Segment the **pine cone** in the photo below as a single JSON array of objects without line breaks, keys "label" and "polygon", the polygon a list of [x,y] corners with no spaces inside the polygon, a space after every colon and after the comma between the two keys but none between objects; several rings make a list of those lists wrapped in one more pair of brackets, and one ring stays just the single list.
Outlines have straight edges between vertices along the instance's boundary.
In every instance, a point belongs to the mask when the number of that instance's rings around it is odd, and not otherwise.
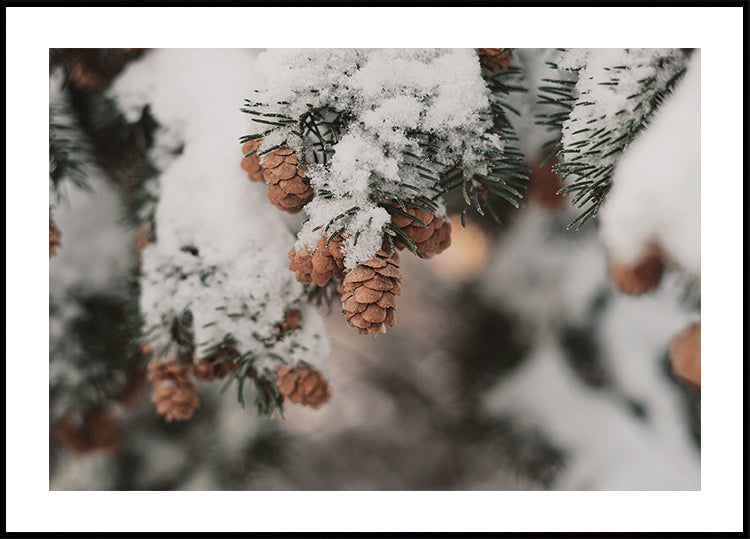
[{"label": "pine cone", "polygon": [[285,332],[294,330],[298,328],[301,317],[301,311],[297,309],[291,309],[286,311],[284,317],[284,323],[279,327],[280,331]]},{"label": "pine cone", "polygon": [[642,256],[635,264],[627,264],[612,260],[609,264],[609,275],[611,279],[620,290],[630,295],[639,295],[654,290],[658,285],[662,277],[665,266],[665,255],[658,245],[652,243],[647,245]]},{"label": "pine cone", "polygon": [[290,213],[298,213],[304,205],[310,201],[314,195],[313,190],[305,176],[306,172],[306,165],[299,166],[299,160],[293,149],[286,147],[280,147],[265,155],[261,165],[263,172],[263,177],[268,186],[268,198],[277,208]]},{"label": "pine cone", "polygon": [[203,380],[210,381],[217,378],[223,378],[235,371],[238,365],[232,358],[238,357],[238,353],[234,348],[230,348],[215,353],[193,364],[193,373],[196,378]]},{"label": "pine cone", "polygon": [[181,363],[174,359],[164,361],[151,360],[148,367],[148,377],[153,383],[152,400],[156,406],[159,414],[164,415],[167,421],[178,420],[185,420],[190,418],[199,404],[198,393],[197,389],[189,378],[190,365]]},{"label": "pine cone", "polygon": [[56,253],[56,248],[60,245],[61,241],[60,242],[61,233],[55,224],[53,220],[51,212],[50,211],[49,220],[49,258],[53,257]]},{"label": "pine cone", "polygon": [[556,210],[562,208],[565,203],[563,195],[558,193],[563,186],[562,177],[552,169],[556,162],[554,159],[550,159],[542,166],[543,159],[539,158],[534,164],[528,167],[531,172],[529,178],[529,185],[527,191],[527,196],[529,200],[547,209]]},{"label": "pine cone", "polygon": [[[450,223],[419,207],[406,203],[406,212],[428,226],[423,226],[416,221],[392,209],[388,210],[391,216],[392,224],[400,228],[416,245],[417,252],[424,258],[429,258],[442,252],[451,245],[451,227]],[[398,235],[394,240],[394,245],[399,249],[404,249],[407,245]],[[399,206],[393,206],[400,211],[405,211]]]},{"label": "pine cone", "polygon": [[507,69],[512,58],[512,53],[510,49],[496,48],[478,48],[477,51],[483,65],[492,71],[497,71],[500,69]]},{"label": "pine cone", "polygon": [[116,452],[121,448],[122,433],[119,421],[103,408],[96,408],[88,413],[81,424],[76,425],[71,418],[66,416],[57,424],[56,435],[61,444],[76,453],[83,454],[98,450],[108,452]]},{"label": "pine cone", "polygon": [[346,273],[343,282],[343,289],[342,300],[343,314],[350,326],[357,329],[360,334],[381,334],[386,333],[386,325],[393,327],[395,323],[396,296],[401,294],[399,285],[401,274],[398,268],[398,254],[389,250],[379,250],[373,259],[364,263],[359,267]]},{"label": "pine cone", "polygon": [[676,376],[700,388],[701,384],[701,324],[698,322],[690,325],[675,336],[671,341],[669,347],[669,351],[672,369]]},{"label": "pine cone", "polygon": [[304,367],[293,367],[283,366],[277,371],[276,378],[276,384],[283,398],[287,398],[293,402],[305,405],[317,409],[330,399],[331,391],[329,385],[323,376],[319,371]]},{"label": "pine cone", "polygon": [[[252,181],[263,182],[263,170],[260,164],[260,159],[257,153],[252,155],[243,157],[241,164],[241,168],[247,172],[248,178]],[[246,142],[242,147],[243,156],[258,149],[262,139],[257,139]]]},{"label": "pine cone", "polygon": [[318,241],[316,248],[313,252],[306,246],[297,251],[293,248],[289,251],[288,256],[290,260],[289,269],[295,271],[297,280],[301,283],[306,284],[312,282],[321,287],[325,286],[332,276],[342,280],[344,274],[343,270],[344,266],[343,239],[339,233],[326,245],[329,236],[325,235]]}]

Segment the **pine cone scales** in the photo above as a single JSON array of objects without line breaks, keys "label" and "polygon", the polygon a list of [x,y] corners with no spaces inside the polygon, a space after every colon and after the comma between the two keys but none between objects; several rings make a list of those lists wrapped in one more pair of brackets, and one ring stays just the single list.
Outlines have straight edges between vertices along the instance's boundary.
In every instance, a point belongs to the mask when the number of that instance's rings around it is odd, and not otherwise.
[{"label": "pine cone scales", "polygon": [[645,246],[644,251],[638,261],[634,264],[626,264],[616,260],[610,260],[608,270],[610,278],[619,289],[627,294],[638,295],[654,290],[659,284],[665,269],[666,257],[659,245],[651,243]]},{"label": "pine cone scales", "polygon": [[512,58],[512,54],[510,49],[496,48],[478,48],[477,51],[481,61],[484,65],[492,71],[497,71],[501,69],[507,69]]},{"label": "pine cone scales", "polygon": [[56,249],[60,244],[60,238],[61,234],[60,231],[55,224],[53,220],[51,212],[50,211],[49,220],[49,258],[53,257],[56,253]]},{"label": "pine cone scales", "polygon": [[[406,213],[414,217],[426,225],[426,228],[416,221],[394,210],[390,210],[392,224],[398,227],[416,244],[417,252],[424,258],[429,258],[442,252],[450,246],[451,240],[451,227],[450,223],[421,208],[406,204]],[[394,245],[399,249],[406,248],[406,243],[397,236],[394,240]],[[393,206],[401,211],[405,211],[399,206]]]},{"label": "pine cone scales", "polygon": [[294,367],[282,366],[276,374],[276,384],[283,398],[287,398],[293,402],[309,406],[316,409],[320,407],[330,399],[331,391],[328,383],[320,372],[309,368],[301,367]]},{"label": "pine cone scales", "polygon": [[197,389],[189,378],[190,365],[178,363],[176,359],[165,361],[150,361],[148,368],[148,377],[154,384],[152,395],[152,400],[156,406],[159,414],[164,415],[167,421],[178,420],[185,420],[190,418],[199,404],[198,393]]},{"label": "pine cone scales", "polygon": [[[263,174],[263,170],[260,164],[260,159],[257,153],[252,155],[244,157],[241,162],[241,168],[247,172],[248,177],[251,181],[262,182],[264,181]],[[261,142],[261,138],[246,142],[242,147],[243,156],[258,149]]]},{"label": "pine cone scales", "polygon": [[288,256],[290,260],[289,269],[295,272],[296,278],[300,283],[307,284],[312,282],[321,287],[326,285],[332,277],[343,278],[344,258],[343,247],[343,238],[338,234],[328,243],[328,236],[324,235],[319,241],[314,251],[310,251],[307,246],[297,251],[293,248],[289,251]]},{"label": "pine cone scales", "polygon": [[401,274],[398,268],[398,253],[379,250],[374,258],[346,274],[343,281],[342,307],[344,316],[350,326],[357,329],[360,334],[381,334],[386,333],[386,325],[393,327],[395,323],[396,296],[401,294],[400,285]]},{"label": "pine cone scales", "polygon": [[313,190],[305,176],[306,172],[306,165],[299,166],[299,159],[292,148],[282,147],[274,150],[266,155],[261,164],[263,179],[268,185],[268,198],[277,208],[290,213],[298,213],[302,207],[312,199],[314,195]]}]

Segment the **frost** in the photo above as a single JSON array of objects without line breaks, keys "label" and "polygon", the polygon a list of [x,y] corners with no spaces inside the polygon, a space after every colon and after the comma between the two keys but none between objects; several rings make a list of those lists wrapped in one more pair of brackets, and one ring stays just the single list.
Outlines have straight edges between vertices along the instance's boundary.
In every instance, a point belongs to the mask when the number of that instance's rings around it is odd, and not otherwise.
[{"label": "frost", "polygon": [[[143,249],[140,305],[149,340],[157,351],[170,347],[173,320],[188,311],[192,316],[192,331],[198,357],[206,353],[211,347],[230,338],[240,353],[251,358],[256,369],[275,368],[280,357],[289,363],[306,362],[323,369],[322,361],[330,350],[320,314],[304,306],[300,330],[277,339],[285,311],[296,307],[303,290],[287,267],[287,251],[295,241],[277,210],[267,202],[264,186],[250,183],[238,163],[242,156],[238,139],[242,133],[244,118],[238,109],[253,80],[254,55],[246,51],[165,49],[150,52],[129,67],[114,84],[110,93],[127,110],[137,111],[147,105],[160,125],[156,140],[162,168],[158,181],[158,204],[155,217],[156,242]],[[179,144],[182,152],[168,157],[163,149]]]},{"label": "frost", "polygon": [[701,274],[700,257],[700,51],[696,51],[689,64],[686,74],[660,109],[656,111],[650,125],[625,152],[614,174],[613,188],[600,214],[602,238],[614,257],[626,263],[636,262],[646,242],[657,240],[673,260],[695,277]]},{"label": "frost", "polygon": [[[249,122],[251,134],[264,136],[259,155],[283,143],[303,152],[308,166],[308,177],[317,197],[304,208],[309,219],[299,234],[297,245],[314,245],[323,232],[341,231],[345,238],[345,265],[350,269],[371,258],[383,242],[383,227],[390,222],[382,207],[397,199],[410,199],[420,194],[439,195],[438,178],[447,166],[460,162],[467,175],[487,173],[486,157],[490,151],[502,152],[504,145],[498,135],[490,133],[490,92],[482,77],[480,65],[473,49],[278,49],[261,54],[256,65],[262,89],[254,93],[246,109],[254,121]],[[299,134],[299,118],[318,118],[330,122],[339,121],[342,129]],[[279,123],[270,128],[268,121]]]}]

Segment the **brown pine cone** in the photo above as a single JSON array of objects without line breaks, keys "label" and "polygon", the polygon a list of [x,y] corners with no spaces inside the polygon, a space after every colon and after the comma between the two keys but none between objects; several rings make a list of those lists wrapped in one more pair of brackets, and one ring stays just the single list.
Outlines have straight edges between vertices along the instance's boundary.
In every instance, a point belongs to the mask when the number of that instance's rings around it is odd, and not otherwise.
[{"label": "brown pine cone", "polygon": [[95,451],[116,452],[120,449],[122,440],[122,432],[120,422],[106,410],[102,408],[96,408],[88,413],[81,424],[75,424],[69,417],[65,417],[57,424],[56,435],[61,444],[76,453],[83,454]]},{"label": "brown pine cone", "polygon": [[198,390],[189,378],[191,365],[180,363],[175,359],[164,361],[151,360],[148,367],[148,377],[153,383],[152,400],[156,406],[159,414],[164,415],[167,421],[178,420],[185,420],[190,418],[199,405]]},{"label": "brown pine cone", "polygon": [[399,285],[401,277],[398,264],[398,254],[389,249],[377,251],[375,257],[357,268],[346,273],[343,283],[342,305],[343,309],[342,313],[350,326],[357,329],[360,334],[386,334],[386,325],[393,327],[395,323],[396,296],[401,294]]},{"label": "brown pine cone", "polygon": [[[416,244],[417,252],[424,258],[429,258],[442,252],[451,245],[451,227],[450,223],[419,207],[406,202],[406,212],[428,226],[423,226],[416,221],[392,209],[388,210],[391,216],[392,224],[398,227]],[[403,249],[408,245],[397,235],[394,239],[394,245],[399,249]],[[395,208],[404,211],[400,206],[396,204]]]},{"label": "brown pine cone", "polygon": [[49,220],[49,258],[53,257],[56,253],[56,248],[60,245],[61,241],[60,242],[61,233],[54,222],[50,211]]},{"label": "brown pine cone", "polygon": [[289,213],[298,213],[314,196],[313,190],[309,182],[305,177],[306,171],[306,165],[299,166],[299,159],[292,148],[286,147],[280,147],[265,155],[261,164],[263,177],[268,186],[268,198],[276,207]]},{"label": "brown pine cone", "polygon": [[530,201],[543,207],[548,209],[555,210],[562,208],[565,204],[565,200],[562,194],[557,193],[563,186],[561,176],[554,171],[553,167],[556,163],[555,159],[550,159],[542,166],[543,159],[539,158],[530,167],[529,185],[527,191],[527,196]]},{"label": "brown pine cone", "polygon": [[297,309],[291,309],[286,311],[284,317],[284,321],[279,330],[283,332],[295,330],[299,327],[299,323],[301,319],[301,311]]},{"label": "brown pine cone", "polygon": [[283,398],[287,398],[293,402],[305,405],[317,409],[329,400],[331,395],[330,386],[319,371],[304,367],[293,367],[283,366],[276,372],[276,384]]},{"label": "brown pine cone", "polygon": [[300,283],[307,284],[312,282],[321,287],[326,285],[332,276],[342,280],[344,266],[343,239],[339,233],[326,245],[329,236],[325,235],[318,241],[316,248],[313,252],[306,246],[298,251],[293,248],[289,251],[288,256],[290,260],[289,269],[296,272],[296,278]]},{"label": "brown pine cone", "polygon": [[217,378],[223,378],[235,371],[238,365],[234,359],[228,359],[237,357],[239,355],[235,349],[230,348],[216,352],[193,364],[193,373],[196,378],[207,381],[210,381]]},{"label": "brown pine cone", "polygon": [[[241,164],[241,168],[247,172],[248,177],[251,181],[262,182],[264,181],[263,174],[263,170],[260,164],[260,159],[257,153],[252,155],[243,157]],[[242,147],[243,156],[258,149],[262,139],[257,139],[246,142]]]},{"label": "brown pine cone", "polygon": [[651,243],[646,246],[643,254],[635,264],[627,264],[614,260],[610,261],[608,270],[610,278],[619,289],[627,294],[638,295],[654,290],[661,280],[665,267],[666,262],[664,253],[657,244]]},{"label": "brown pine cone", "polygon": [[701,384],[701,323],[697,322],[690,325],[675,336],[671,341],[669,347],[669,351],[672,369],[676,376],[700,388]]},{"label": "brown pine cone", "polygon": [[497,71],[500,69],[507,69],[512,58],[512,53],[510,49],[496,48],[478,48],[477,52],[483,65],[492,71]]}]

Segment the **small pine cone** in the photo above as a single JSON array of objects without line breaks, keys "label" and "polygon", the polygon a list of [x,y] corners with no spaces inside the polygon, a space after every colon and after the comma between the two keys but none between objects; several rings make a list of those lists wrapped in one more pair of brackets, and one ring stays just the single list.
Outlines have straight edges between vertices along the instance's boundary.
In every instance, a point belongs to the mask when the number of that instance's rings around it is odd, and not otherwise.
[{"label": "small pine cone", "polygon": [[297,309],[291,309],[286,311],[284,317],[284,322],[280,327],[280,331],[285,332],[294,330],[299,327],[299,323],[301,319],[301,311]]},{"label": "small pine cone", "polygon": [[501,69],[507,69],[512,58],[512,54],[510,49],[496,48],[478,48],[477,51],[483,65],[492,71],[497,71]]},{"label": "small pine cone", "polygon": [[287,398],[294,403],[302,404],[317,409],[329,400],[331,395],[330,386],[323,376],[319,371],[304,367],[293,367],[283,366],[276,372],[276,384],[283,398]]},{"label": "small pine cone", "polygon": [[228,359],[237,357],[239,355],[236,350],[230,348],[215,353],[193,364],[193,373],[195,377],[201,380],[210,381],[217,378],[223,378],[234,372],[238,366],[234,359]]},{"label": "small pine cone", "polygon": [[122,440],[122,433],[119,421],[103,408],[96,408],[88,413],[81,424],[75,424],[69,417],[65,417],[57,424],[56,435],[61,444],[76,453],[83,454],[95,451],[116,452],[120,449]]},{"label": "small pine cone", "polygon": [[[248,177],[251,181],[262,182],[264,181],[263,174],[263,170],[260,164],[260,159],[256,152],[256,154],[243,157],[241,164],[241,168],[247,172]],[[243,156],[258,149],[261,143],[261,139],[256,139],[246,142],[242,147]]]},{"label": "small pine cone", "polygon": [[342,308],[342,313],[350,326],[357,329],[360,334],[386,334],[386,325],[391,327],[395,325],[396,296],[401,294],[399,285],[401,277],[398,264],[398,254],[389,250],[379,250],[375,257],[357,268],[346,273],[343,281]]},{"label": "small pine cone", "polygon": [[295,271],[297,280],[301,283],[306,284],[312,282],[321,287],[325,286],[329,281],[331,277],[343,278],[344,254],[342,249],[343,239],[339,233],[326,245],[329,236],[325,235],[318,241],[316,248],[313,252],[306,246],[297,251],[293,248],[289,251],[288,256],[290,260],[289,269]]},{"label": "small pine cone", "polygon": [[701,384],[701,324],[698,322],[690,325],[675,336],[671,341],[669,347],[669,353],[673,372],[681,379],[686,381],[700,388]]},{"label": "small pine cone", "polygon": [[553,166],[557,163],[554,159],[550,159],[542,165],[544,160],[540,158],[529,167],[530,171],[529,184],[527,191],[527,196],[530,201],[542,207],[552,210],[556,210],[561,208],[565,205],[565,200],[562,194],[557,194],[563,185],[561,176],[553,170]]},{"label": "small pine cone", "polygon": [[71,65],[68,74],[71,83],[77,88],[81,90],[92,91],[97,89],[104,85],[107,81],[106,76],[98,70],[82,61],[77,61]]},{"label": "small pine cone", "polygon": [[306,165],[299,166],[299,159],[292,148],[286,147],[280,147],[266,154],[261,164],[263,171],[263,177],[268,186],[268,198],[276,207],[289,213],[298,213],[314,196],[313,189],[305,176],[306,172]]},{"label": "small pine cone", "polygon": [[[430,258],[442,252],[450,246],[451,240],[451,227],[450,223],[419,207],[412,206],[406,203],[406,212],[428,226],[423,226],[416,221],[394,210],[390,210],[392,224],[398,227],[416,244],[417,252],[424,258]],[[394,245],[399,249],[403,249],[408,245],[400,238],[395,236]],[[393,206],[402,212],[401,206]]]},{"label": "small pine cone", "polygon": [[152,400],[156,406],[159,414],[164,415],[167,421],[178,420],[185,420],[190,418],[199,404],[198,393],[197,389],[189,378],[190,365],[181,363],[174,359],[164,361],[151,360],[148,367],[148,377],[153,383]]},{"label": "small pine cone", "polygon": [[614,260],[610,261],[608,270],[610,278],[619,289],[627,294],[638,295],[654,290],[661,280],[665,266],[665,255],[658,245],[651,243],[645,249],[639,260],[634,264],[627,264]]},{"label": "small pine cone", "polygon": [[56,250],[59,246],[61,242],[60,240],[61,234],[60,230],[57,227],[53,220],[51,212],[50,211],[49,220],[49,257],[51,258],[56,254]]}]

